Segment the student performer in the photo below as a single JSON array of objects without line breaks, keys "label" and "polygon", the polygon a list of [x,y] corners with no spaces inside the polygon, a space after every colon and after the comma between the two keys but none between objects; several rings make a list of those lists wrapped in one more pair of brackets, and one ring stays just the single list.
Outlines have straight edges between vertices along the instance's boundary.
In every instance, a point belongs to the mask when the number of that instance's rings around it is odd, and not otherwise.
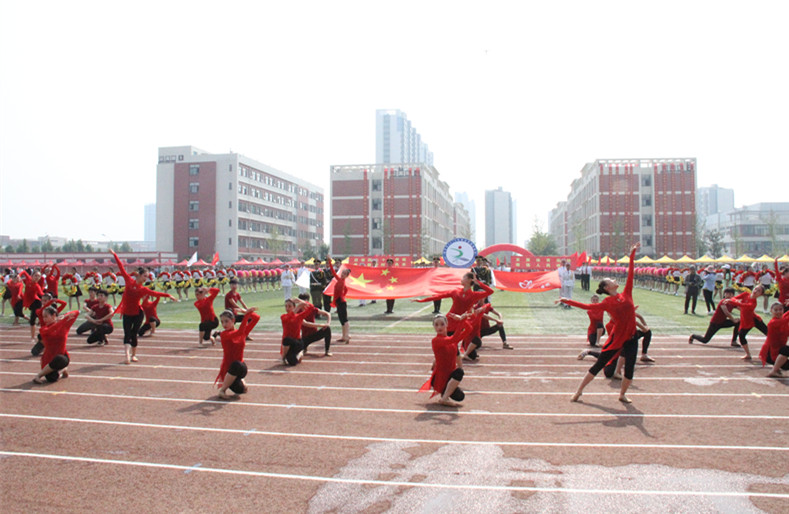
[{"label": "student performer", "polygon": [[225,399],[231,397],[227,392],[228,388],[238,395],[246,393],[248,389],[243,379],[247,376],[248,369],[243,359],[243,353],[248,336],[261,317],[255,313],[255,307],[249,309],[242,319],[239,329],[235,329],[235,314],[231,311],[224,311],[221,315],[221,320],[223,331],[218,334],[223,351],[223,359],[214,384],[219,386],[218,397]]}]

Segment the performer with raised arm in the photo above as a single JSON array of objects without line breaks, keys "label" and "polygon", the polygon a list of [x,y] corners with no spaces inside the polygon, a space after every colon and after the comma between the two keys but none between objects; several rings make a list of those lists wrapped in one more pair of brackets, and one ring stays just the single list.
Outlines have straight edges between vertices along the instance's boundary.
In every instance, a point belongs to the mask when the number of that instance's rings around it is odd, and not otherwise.
[{"label": "performer with raised arm", "polygon": [[124,347],[126,355],[125,363],[137,362],[137,337],[144,318],[144,313],[140,305],[141,299],[147,295],[162,298],[169,298],[174,301],[178,301],[173,295],[151,290],[143,285],[148,278],[148,273],[146,269],[141,267],[131,276],[126,270],[121,260],[113,250],[111,252],[119,269],[120,274],[125,280],[125,289],[122,299],[116,310],[122,317],[124,336]]},{"label": "performer with raised arm", "polygon": [[256,307],[247,310],[238,329],[235,329],[235,314],[231,311],[224,311],[221,315],[221,321],[223,329],[219,336],[223,351],[223,359],[215,383],[219,388],[218,397],[225,399],[229,398],[227,391],[229,389],[238,395],[246,393],[248,389],[243,379],[247,375],[248,369],[243,360],[243,353],[247,338],[261,317],[255,313]]},{"label": "performer with raised arm", "polygon": [[61,378],[68,378],[67,367],[69,363],[69,355],[66,348],[69,330],[76,320],[79,313],[78,311],[72,311],[59,318],[55,307],[49,306],[42,312],[42,320],[41,333],[44,350],[41,357],[41,370],[32,381],[38,384],[43,384],[45,380],[51,383],[55,382]]},{"label": "performer with raised arm", "polygon": [[614,322],[614,330],[610,339],[602,348],[602,352],[595,363],[589,370],[572,398],[573,402],[579,401],[584,389],[606,365],[611,360],[617,358],[620,354],[625,357],[624,376],[620,390],[619,401],[626,403],[630,403],[626,393],[633,379],[634,369],[638,351],[638,345],[636,337],[636,324],[635,307],[632,296],[635,254],[641,244],[637,243],[631,247],[626,284],[622,292],[618,293],[619,284],[614,279],[606,278],[601,281],[597,290],[596,294],[604,294],[608,296],[597,304],[585,304],[562,298],[560,302],[583,309],[607,312]]},{"label": "performer with raised arm", "polygon": [[759,356],[763,365],[769,364],[773,364],[773,368],[767,376],[779,378],[784,377],[782,370],[789,370],[789,346],[787,346],[787,340],[789,340],[789,310],[785,311],[783,305],[777,302],[772,305],[770,310],[772,317],[767,325],[768,329],[767,337],[761,349]]},{"label": "performer with raised arm", "polygon": [[459,402],[465,398],[465,393],[458,387],[464,376],[464,371],[462,367],[462,360],[458,348],[458,343],[468,336],[472,329],[471,325],[466,321],[460,321],[456,331],[452,336],[448,335],[448,318],[443,315],[436,315],[433,320],[433,325],[436,335],[431,342],[434,358],[432,376],[421,386],[420,391],[428,391],[431,387],[434,392],[430,397],[440,394],[439,403],[446,406],[455,407],[459,406]]},{"label": "performer with raised arm", "polygon": [[211,331],[215,329],[219,326],[219,320],[215,314],[213,303],[220,291],[218,288],[212,288],[208,290],[204,287],[199,287],[195,289],[195,296],[196,300],[194,304],[200,315],[200,319],[198,339],[198,343],[201,347],[205,341],[211,341],[213,346],[215,343],[211,336]]},{"label": "performer with raised arm", "polygon": [[[331,257],[327,256],[326,261],[329,269],[336,282],[334,289],[334,294],[332,306],[336,307],[339,320],[341,325],[342,335],[338,342],[342,342],[346,344],[350,344],[350,336],[349,334],[350,328],[347,311],[347,303],[345,297],[347,290],[345,282],[350,274],[350,268],[344,268],[339,275],[335,272]],[[324,310],[329,311],[329,309]]]},{"label": "performer with raised arm", "polygon": [[[494,290],[484,283],[479,280],[474,272],[466,272],[461,279],[461,287],[460,289],[434,295],[426,298],[412,300],[421,303],[430,302],[445,298],[452,298],[452,305],[448,313],[462,316],[467,312],[481,299],[485,299],[494,293]],[[459,323],[457,319],[447,316],[447,333],[452,335],[457,328]],[[472,286],[478,287],[480,289],[474,292]]]}]

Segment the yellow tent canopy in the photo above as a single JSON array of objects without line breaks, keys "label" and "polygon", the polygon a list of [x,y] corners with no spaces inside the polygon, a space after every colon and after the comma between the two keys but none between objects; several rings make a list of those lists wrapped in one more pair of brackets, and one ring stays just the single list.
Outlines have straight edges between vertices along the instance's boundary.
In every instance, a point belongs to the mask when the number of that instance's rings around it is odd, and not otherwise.
[{"label": "yellow tent canopy", "polygon": [[315,263],[315,259],[313,258],[311,258],[303,263],[306,265],[313,265]]},{"label": "yellow tent canopy", "polygon": [[598,262],[600,264],[611,264],[616,262],[615,260],[608,256],[603,256],[605,257],[601,257]]},{"label": "yellow tent canopy", "polygon": [[695,259],[695,262],[700,263],[710,263],[715,262],[714,258],[706,254],[701,257]]},{"label": "yellow tent canopy", "polygon": [[694,263],[697,261],[687,255],[684,255],[675,261],[678,263]]},{"label": "yellow tent canopy", "polygon": [[773,263],[775,259],[765,254],[755,260],[757,261],[755,262],[764,263]]},{"label": "yellow tent canopy", "polygon": [[671,258],[666,255],[665,255],[654,261],[657,263],[661,263],[665,264],[676,263],[677,261]]},{"label": "yellow tent canopy", "polygon": [[629,256],[626,255],[619,259],[615,261],[616,263],[625,264],[629,264],[630,261]]},{"label": "yellow tent canopy", "polygon": [[743,262],[752,263],[757,261],[746,254],[744,254],[735,260],[738,262]]},{"label": "yellow tent canopy", "polygon": [[783,256],[778,258],[778,261],[781,262],[789,262],[789,254],[784,254]]},{"label": "yellow tent canopy", "polygon": [[724,255],[714,260],[716,261],[713,262],[720,263],[734,263],[735,261],[734,259],[726,255]]},{"label": "yellow tent canopy", "polygon": [[635,259],[635,263],[642,264],[651,264],[656,262],[656,261],[648,256],[645,256],[641,258],[636,260]]},{"label": "yellow tent canopy", "polygon": [[415,261],[412,261],[412,264],[418,265],[422,265],[429,264],[432,262],[423,257],[421,257],[421,258]]},{"label": "yellow tent canopy", "polygon": [[343,264],[349,264],[350,260],[350,257],[346,257],[345,259],[340,262]]}]

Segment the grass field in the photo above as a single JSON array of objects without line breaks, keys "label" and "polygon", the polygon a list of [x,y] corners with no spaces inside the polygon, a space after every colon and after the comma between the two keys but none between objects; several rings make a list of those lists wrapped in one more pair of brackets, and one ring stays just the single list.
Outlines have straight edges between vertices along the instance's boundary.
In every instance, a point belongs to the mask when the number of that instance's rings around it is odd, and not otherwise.
[{"label": "grass field", "polygon": [[[497,291],[491,300],[496,309],[504,314],[508,334],[517,335],[584,334],[589,321],[585,313],[578,309],[564,310],[553,304],[560,294],[556,290],[544,293],[520,293]],[[407,299],[397,299],[394,315],[384,315],[385,305],[382,300],[364,307],[358,307],[358,300],[349,300],[349,315],[352,333],[420,333],[431,334],[432,303],[415,303]],[[697,308],[698,316],[683,315],[684,296],[674,296],[636,288],[634,292],[634,300],[655,333],[677,335],[704,332],[709,320],[701,297]],[[248,306],[257,306],[262,318],[256,330],[277,331],[281,328],[279,317],[284,311],[282,290],[262,292],[242,292],[242,297]],[[192,327],[197,328],[198,320],[197,312],[194,306],[193,289],[188,301],[160,303],[158,310],[163,328],[186,329]],[[572,298],[581,301],[588,301],[590,294],[584,292],[577,285]],[[10,305],[6,305],[6,315],[0,319],[0,323],[8,324],[12,321]],[[215,309],[218,315],[223,309],[223,296],[215,300]],[[450,301],[445,300],[441,311],[446,312],[451,305]],[[332,320],[336,327],[336,317]]]}]

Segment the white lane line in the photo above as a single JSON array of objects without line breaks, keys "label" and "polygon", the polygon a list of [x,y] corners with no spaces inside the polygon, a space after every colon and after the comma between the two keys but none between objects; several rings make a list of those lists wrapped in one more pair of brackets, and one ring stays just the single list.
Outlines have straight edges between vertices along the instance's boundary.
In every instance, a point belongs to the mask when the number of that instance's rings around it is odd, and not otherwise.
[{"label": "white lane line", "polygon": [[0,413],[0,417],[41,421],[88,424],[185,431],[206,432],[276,437],[339,440],[370,442],[384,442],[453,445],[483,445],[528,447],[609,448],[706,450],[743,451],[789,451],[789,447],[753,446],[661,444],[582,442],[547,442],[525,441],[493,441],[429,439],[361,436],[267,431],[253,429],[239,429],[162,424],[64,417]]},{"label": "white lane line", "polygon": [[398,325],[402,322],[411,319],[411,318],[420,314],[428,308],[428,305],[425,306],[418,310],[411,313],[404,317],[399,319],[391,324],[385,326],[384,329],[391,329]]},{"label": "white lane line", "polygon": [[576,494],[605,494],[659,496],[688,496],[731,497],[789,498],[789,493],[773,493],[726,491],[648,490],[606,489],[551,488],[543,487],[451,484],[354,479],[308,475],[287,474],[259,471],[190,466],[140,461],[134,461],[24,452],[0,451],[0,455],[11,457],[21,457],[31,459],[44,459],[150,468],[223,474],[241,476],[251,476],[278,479],[380,486],[461,490],[512,491]]},{"label": "white lane line", "polygon": [[[427,371],[423,373],[391,373],[338,371],[334,372],[326,371],[305,371],[299,368],[308,364],[301,364],[298,368],[280,366],[282,369],[268,369],[252,370],[252,373],[271,374],[283,374],[329,376],[348,376],[390,378],[427,378],[431,375]],[[479,375],[467,374],[463,379],[468,380],[538,380],[542,381],[553,380],[579,380],[578,370],[574,370],[572,375],[563,376],[534,375],[529,372],[500,372],[489,375]],[[184,366],[172,365],[149,365],[137,363],[130,365],[119,363],[89,362],[71,361],[70,366],[91,366],[98,365],[106,367],[117,367],[123,369],[133,369],[137,368],[185,370],[196,371],[217,371],[217,367]],[[749,377],[705,376],[701,377],[697,375],[676,377],[664,376],[644,376],[640,374],[634,380],[641,381],[676,381],[695,380],[702,378],[709,380],[732,381],[751,381],[755,378],[767,378],[765,377]],[[0,362],[11,363],[37,363],[33,360],[23,361],[0,359]],[[787,381],[789,377],[768,379],[776,381]],[[469,365],[466,370],[473,370],[475,365]],[[142,359],[147,357],[142,354],[137,354]],[[268,362],[274,364],[279,361],[273,360]],[[636,369],[652,369],[651,367]]]},{"label": "white lane line", "polygon": [[[406,388],[345,387],[341,386],[294,384],[246,383],[252,389],[260,388],[355,392],[396,393],[403,393],[412,394],[418,390],[414,387]],[[692,392],[629,392],[627,396],[640,397],[711,397],[734,398],[782,398],[789,397],[789,393],[714,393]],[[88,380],[112,380],[138,382],[209,385],[211,381],[203,380],[172,379],[148,377],[128,377],[97,375],[82,375],[72,373],[69,378]],[[536,396],[566,396],[571,391],[514,391],[478,390],[464,389],[467,395]],[[32,373],[0,371],[0,375],[31,377]],[[584,392],[584,396],[609,396],[611,392]]]},{"label": "white lane line", "polygon": [[690,420],[709,419],[770,420],[789,420],[789,416],[769,415],[694,414],[666,414],[617,412],[605,413],[540,412],[515,412],[467,411],[430,405],[424,409],[396,409],[315,405],[289,403],[285,404],[240,401],[232,402],[221,400],[199,399],[95,393],[64,391],[28,390],[0,388],[0,392],[6,392],[20,394],[41,394],[131,400],[211,404],[231,406],[313,410],[327,411],[400,414],[451,413],[455,415],[496,417],[549,418],[567,418],[571,417],[592,418],[649,418]]}]

